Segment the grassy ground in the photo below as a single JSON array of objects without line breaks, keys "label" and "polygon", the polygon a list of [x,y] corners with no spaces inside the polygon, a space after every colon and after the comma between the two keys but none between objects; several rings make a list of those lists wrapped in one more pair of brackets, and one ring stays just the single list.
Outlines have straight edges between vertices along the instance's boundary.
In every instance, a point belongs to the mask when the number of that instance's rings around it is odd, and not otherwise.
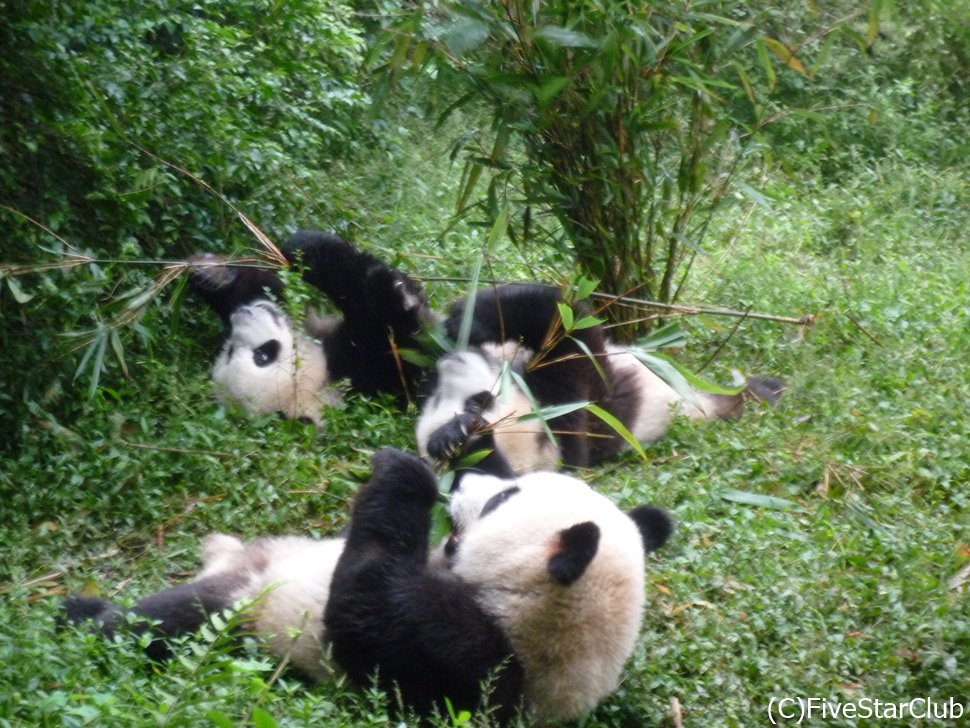
[{"label": "grassy ground", "polygon": [[[732,368],[782,377],[790,386],[778,409],[751,411],[736,423],[677,424],[667,438],[648,449],[649,465],[630,455],[583,475],[625,507],[647,501],[672,509],[680,527],[671,544],[649,560],[648,617],[621,688],[589,718],[587,726],[674,725],[671,703],[679,705],[685,726],[764,725],[771,698],[903,701],[970,697],[970,595],[949,582],[970,562],[970,376],[970,246],[968,240],[970,182],[963,176],[898,166],[864,172],[826,189],[809,183],[769,185],[771,208],[728,211],[721,227],[727,250],[703,259],[695,272],[687,300],[787,315],[816,314],[812,329],[749,321],[704,318],[685,321],[692,338],[680,361],[725,384]],[[322,434],[272,417],[253,420],[214,407],[205,380],[218,329],[203,312],[184,311],[179,336],[162,337],[131,365],[133,377],[111,379],[76,421],[59,423],[42,415],[22,424],[31,437],[0,473],[0,591],[0,725],[383,725],[387,718],[379,697],[337,685],[309,687],[285,674],[253,648],[229,655],[222,640],[204,641],[159,675],[145,665],[136,645],[54,628],[60,596],[94,586],[104,595],[142,596],[193,573],[200,536],[215,529],[251,536],[284,532],[331,535],[346,522],[349,500],[366,476],[369,453],[383,445],[412,448],[412,422],[384,401],[350,397]],[[438,160],[416,160],[407,177],[424,179],[421,187],[390,179],[370,198],[348,188],[342,204],[371,209],[367,238],[383,244],[376,250],[418,276],[462,273],[477,245],[474,237],[458,232],[434,248],[434,234],[453,197],[448,174],[427,172]],[[507,251],[497,263],[499,276],[525,277],[524,257]],[[431,282],[431,295],[441,306],[458,293],[456,287]],[[857,725],[848,719],[816,719],[812,725]],[[166,326],[172,313],[160,308],[152,325]]]}]

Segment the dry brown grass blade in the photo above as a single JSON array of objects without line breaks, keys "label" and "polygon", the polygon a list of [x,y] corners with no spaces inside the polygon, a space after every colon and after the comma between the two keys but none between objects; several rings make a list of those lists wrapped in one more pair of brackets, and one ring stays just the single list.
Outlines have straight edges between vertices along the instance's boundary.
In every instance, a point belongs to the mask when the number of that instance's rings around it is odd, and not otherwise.
[{"label": "dry brown grass blade", "polygon": [[174,170],[187,177],[218,199],[235,213],[243,224],[256,238],[266,251],[271,261],[282,267],[288,266],[288,262],[280,250],[264,232],[222,194],[217,191],[201,178],[185,169],[156,155],[150,151],[138,145],[133,145],[140,151],[156,161]]}]

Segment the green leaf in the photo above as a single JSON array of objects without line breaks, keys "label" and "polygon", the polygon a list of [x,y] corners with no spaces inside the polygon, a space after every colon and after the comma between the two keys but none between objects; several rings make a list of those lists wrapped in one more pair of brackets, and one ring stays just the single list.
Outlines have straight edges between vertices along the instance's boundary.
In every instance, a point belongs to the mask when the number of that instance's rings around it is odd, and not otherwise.
[{"label": "green leaf", "polygon": [[772,207],[768,199],[762,194],[746,183],[738,180],[737,184],[741,191],[760,206],[765,209],[770,210]]},{"label": "green leaf", "polygon": [[30,301],[34,296],[34,294],[30,294],[25,292],[18,281],[13,277],[7,277],[7,281],[8,287],[16,302],[22,305]]},{"label": "green leaf", "polygon": [[791,69],[801,74],[805,74],[806,71],[803,65],[791,50],[777,39],[766,37],[763,42],[775,55]]},{"label": "green leaf", "polygon": [[467,17],[463,17],[451,23],[439,39],[448,49],[452,53],[458,57],[478,48],[487,40],[489,35],[487,26],[478,19]]},{"label": "green leaf", "polygon": [[540,408],[538,411],[532,411],[517,418],[518,422],[526,422],[540,419],[544,421],[549,421],[573,412],[589,407],[592,403],[588,402],[579,402],[557,405],[552,405]]},{"label": "green leaf", "polygon": [[274,717],[267,710],[257,707],[255,707],[252,712],[252,723],[255,728],[277,728],[278,725]]},{"label": "green leaf", "polygon": [[554,46],[570,48],[595,48],[599,46],[599,43],[581,32],[558,26],[549,25],[545,25],[536,30],[535,37],[546,41]]},{"label": "green leaf", "polygon": [[733,64],[738,74],[747,97],[752,106],[757,106],[758,102],[749,78],[746,72],[739,62],[734,62]]},{"label": "green leaf", "polygon": [[[443,501],[440,500],[434,504],[431,510],[431,525],[429,533],[430,543],[432,546],[436,546],[448,538],[452,530],[452,526],[447,506]],[[450,476],[447,483],[444,487],[439,482],[439,493],[447,495],[450,491],[451,486],[453,482],[455,473],[450,470],[446,475]]]},{"label": "green leaf", "polygon": [[629,349],[631,354],[669,385],[684,400],[699,407],[700,403],[697,399],[696,394],[682,373],[674,366],[672,362],[658,354],[652,354],[636,349]]},{"label": "green leaf", "polygon": [[533,85],[533,92],[540,106],[548,106],[551,101],[570,83],[571,79],[566,76],[557,76],[553,77],[545,78],[538,83]]},{"label": "green leaf", "polygon": [[125,376],[129,376],[128,370],[124,354],[124,348],[117,329],[112,329],[110,335],[110,340],[113,351]]},{"label": "green leaf", "polygon": [[464,308],[455,346],[457,351],[462,351],[468,347],[471,327],[474,320],[474,313],[481,269],[484,257],[484,250],[475,261],[472,268],[469,285],[464,304]]},{"label": "green leaf", "polygon": [[649,463],[649,459],[638,440],[633,435],[617,418],[605,410],[594,404],[589,404],[586,409],[603,421],[609,426],[629,444],[631,448],[647,463]]},{"label": "green leaf", "polygon": [[767,79],[770,93],[775,90],[777,80],[773,65],[767,51],[766,44],[762,41],[755,44],[757,55]]},{"label": "green leaf", "polygon": [[592,328],[603,323],[604,320],[598,317],[592,316],[586,316],[573,323],[571,330],[576,331]]},{"label": "green leaf", "polygon": [[[526,397],[529,402],[533,412],[537,413],[541,413],[542,408],[525,381],[520,374],[509,368],[509,374]],[[540,416],[536,416],[551,443],[557,446],[557,441],[551,429],[548,425],[547,421]]]},{"label": "green leaf", "polygon": [[215,710],[211,710],[206,713],[206,718],[217,728],[234,728],[234,725],[230,718],[223,712]]},{"label": "green leaf", "polygon": [[870,0],[870,7],[866,42],[867,48],[871,49],[878,37],[880,22],[880,15],[882,10],[883,0]]},{"label": "green leaf", "polygon": [[720,498],[728,501],[746,505],[760,506],[771,509],[780,510],[803,510],[801,506],[792,501],[778,497],[760,494],[756,494],[732,489],[726,489],[720,492]]},{"label": "green leaf", "polygon": [[573,330],[574,315],[571,307],[567,304],[562,302],[558,302],[557,305],[561,319],[563,328],[566,332]]},{"label": "green leaf", "polygon": [[686,333],[680,325],[676,322],[667,324],[654,330],[646,337],[639,341],[639,348],[647,350],[653,350],[662,348],[681,347],[685,345],[687,340]]}]

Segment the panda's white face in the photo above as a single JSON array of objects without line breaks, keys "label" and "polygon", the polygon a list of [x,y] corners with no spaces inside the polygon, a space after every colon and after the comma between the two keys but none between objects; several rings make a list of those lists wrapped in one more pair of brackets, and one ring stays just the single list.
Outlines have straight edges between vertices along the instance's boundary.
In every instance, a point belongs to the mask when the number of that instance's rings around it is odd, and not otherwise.
[{"label": "panda's white face", "polygon": [[436,390],[423,406],[416,428],[416,437],[420,454],[429,457],[428,443],[435,432],[456,417],[473,409],[477,412],[482,427],[488,426],[495,436],[495,444],[516,473],[555,467],[559,454],[557,445],[549,440],[539,419],[521,420],[522,416],[532,412],[532,405],[526,396],[511,380],[502,376],[503,365],[508,362],[513,370],[521,370],[532,356],[532,352],[511,342],[499,345],[489,345],[443,356],[437,363],[438,377]]},{"label": "panda's white face", "polygon": [[[457,534],[446,549],[452,570],[479,589],[481,605],[500,621],[526,671],[528,704],[538,719],[573,719],[590,709],[616,688],[623,666],[632,652],[639,632],[644,606],[644,543],[636,524],[607,498],[578,480],[558,473],[539,472],[508,481],[485,475],[466,474],[451,500],[450,511]],[[578,549],[591,559],[564,578],[556,563],[569,548],[570,533],[579,533],[584,542]]]},{"label": "panda's white face", "polygon": [[327,377],[326,365],[321,347],[300,334],[295,334],[289,321],[275,305],[268,301],[260,301],[235,309],[230,318],[231,332],[216,360],[212,377],[218,397],[224,402],[236,402],[252,413],[259,414],[280,411],[290,418],[307,418],[315,422],[320,420],[319,410],[328,395],[323,390]]}]

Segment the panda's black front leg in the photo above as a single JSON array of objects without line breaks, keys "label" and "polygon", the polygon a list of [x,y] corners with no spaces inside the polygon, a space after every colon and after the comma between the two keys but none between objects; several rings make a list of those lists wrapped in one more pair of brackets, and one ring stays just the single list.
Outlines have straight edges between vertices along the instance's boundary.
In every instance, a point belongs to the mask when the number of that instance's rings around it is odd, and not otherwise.
[{"label": "panda's black front leg", "polygon": [[470,472],[490,474],[502,478],[515,478],[515,472],[496,444],[493,432],[489,430],[474,434],[474,428],[482,423],[480,415],[466,412],[455,417],[433,433],[429,438],[426,448],[429,455],[455,472],[455,478],[450,489],[455,490],[458,486],[463,475]]},{"label": "panda's black front leg", "polygon": [[[364,686],[376,678],[384,691],[398,692],[406,705],[423,716],[436,712],[445,714],[445,697],[456,711],[483,709],[488,700],[495,706],[497,722],[508,723],[519,706],[525,674],[499,624],[476,603],[474,589],[446,570],[430,567],[427,562],[431,509],[438,496],[434,475],[422,460],[390,449],[375,454],[371,479],[358,494],[345,547],[333,575],[324,621],[334,660],[352,680]],[[482,694],[482,683],[492,677],[491,694]]]},{"label": "panda's black front leg", "polygon": [[275,271],[251,266],[233,265],[224,257],[210,253],[198,253],[189,258],[189,286],[193,293],[204,301],[218,314],[225,324],[229,324],[230,315],[238,308],[258,300],[267,300],[281,297],[283,288],[282,283]]},{"label": "panda's black front leg", "polygon": [[390,448],[379,451],[372,458],[372,478],[357,496],[350,525],[345,552],[346,560],[352,560],[355,553],[365,556],[375,555],[379,550],[423,564],[427,557],[431,518],[430,513],[439,496],[436,478],[426,463],[417,457]]},{"label": "panda's black front leg", "polygon": [[428,454],[433,458],[441,462],[449,462],[461,451],[468,440],[475,426],[482,420],[479,413],[464,412],[457,415],[430,435],[426,447]]}]

